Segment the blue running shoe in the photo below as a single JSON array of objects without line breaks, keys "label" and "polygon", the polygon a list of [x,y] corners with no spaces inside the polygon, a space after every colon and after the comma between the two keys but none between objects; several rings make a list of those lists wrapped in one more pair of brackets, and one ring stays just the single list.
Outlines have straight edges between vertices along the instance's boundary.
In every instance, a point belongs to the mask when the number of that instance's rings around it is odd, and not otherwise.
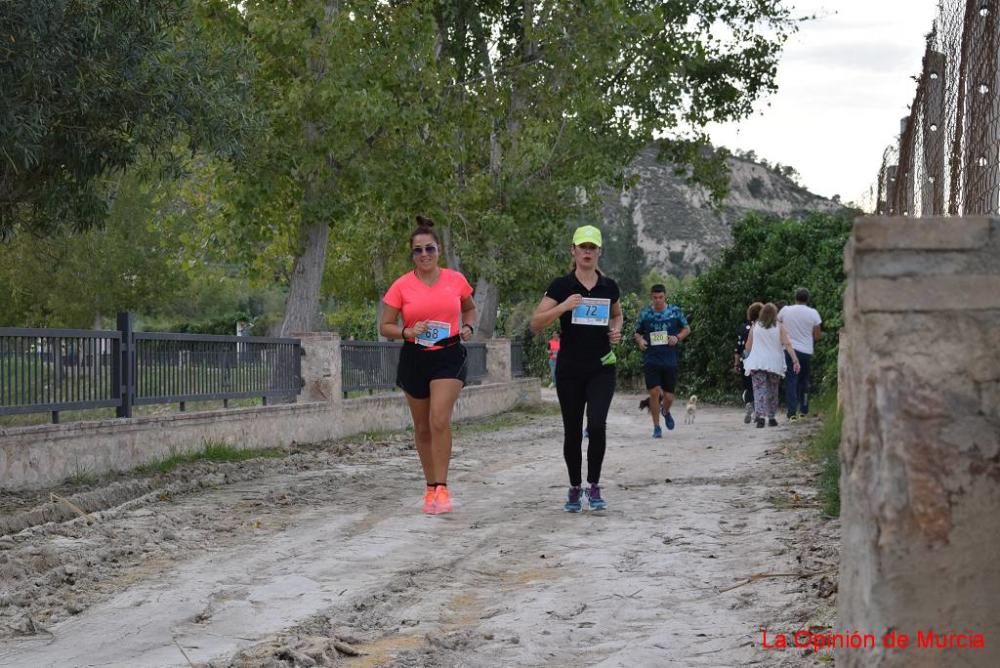
[{"label": "blue running shoe", "polygon": [[660,426],[656,425],[654,428],[652,436],[654,438],[662,438],[662,430]]},{"label": "blue running shoe", "polygon": [[601,488],[597,485],[591,485],[586,494],[588,499],[590,510],[602,510],[607,508],[607,502],[601,497]]},{"label": "blue running shoe", "polygon": [[675,426],[675,422],[671,414],[667,412],[664,417],[665,419],[665,424],[668,430],[673,430]]},{"label": "blue running shoe", "polygon": [[564,511],[575,513],[581,512],[582,508],[581,500],[582,490],[580,487],[570,487],[569,489],[567,501],[564,505]]}]

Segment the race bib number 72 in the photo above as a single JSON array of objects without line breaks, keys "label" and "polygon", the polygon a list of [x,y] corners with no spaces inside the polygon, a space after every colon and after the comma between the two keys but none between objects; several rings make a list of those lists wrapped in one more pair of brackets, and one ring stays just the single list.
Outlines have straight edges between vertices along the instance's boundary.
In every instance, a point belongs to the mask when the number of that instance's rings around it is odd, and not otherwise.
[{"label": "race bib number 72", "polygon": [[581,303],[573,309],[571,323],[578,325],[606,326],[609,324],[610,312],[610,299],[590,298],[583,298]]}]

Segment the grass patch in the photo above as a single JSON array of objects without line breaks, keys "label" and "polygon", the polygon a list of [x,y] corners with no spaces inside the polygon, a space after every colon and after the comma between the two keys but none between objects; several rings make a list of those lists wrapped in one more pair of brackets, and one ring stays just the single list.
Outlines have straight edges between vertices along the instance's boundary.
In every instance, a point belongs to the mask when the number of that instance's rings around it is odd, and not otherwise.
[{"label": "grass patch", "polygon": [[95,485],[99,481],[99,477],[95,474],[91,472],[82,470],[77,470],[76,472],[65,480],[65,483],[74,487],[87,487]]},{"label": "grass patch", "polygon": [[278,448],[252,449],[239,449],[222,443],[207,443],[202,451],[171,456],[165,459],[138,467],[135,471],[142,474],[168,473],[184,464],[201,461],[228,462],[243,461],[258,458],[278,458],[286,455],[288,451]]},{"label": "grass patch", "polygon": [[840,473],[839,446],[841,438],[842,413],[837,409],[836,392],[831,390],[824,393],[814,400],[814,404],[823,424],[809,444],[808,450],[810,457],[820,465],[819,491],[824,513],[835,517],[840,515],[840,502],[839,483]]}]

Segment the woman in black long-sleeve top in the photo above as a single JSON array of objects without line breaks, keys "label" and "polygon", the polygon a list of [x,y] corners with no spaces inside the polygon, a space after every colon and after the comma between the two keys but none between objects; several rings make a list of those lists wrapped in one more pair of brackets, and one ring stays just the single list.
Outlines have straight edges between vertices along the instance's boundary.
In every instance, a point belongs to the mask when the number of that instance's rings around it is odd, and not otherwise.
[{"label": "woman in black long-sleeve top", "polygon": [[583,420],[586,412],[589,443],[587,453],[587,480],[589,484],[586,494],[591,510],[600,510],[607,507],[599,482],[606,446],[606,420],[615,388],[616,359],[610,347],[620,340],[623,321],[618,284],[597,269],[603,240],[600,231],[594,226],[582,226],[575,231],[571,251],[574,263],[572,272],[552,281],[533,314],[530,325],[533,332],[538,333],[558,318],[560,322],[561,344],[556,366],[556,386],[564,424],[564,456],[569,475],[570,487],[564,508],[568,513],[582,510],[582,458]]}]

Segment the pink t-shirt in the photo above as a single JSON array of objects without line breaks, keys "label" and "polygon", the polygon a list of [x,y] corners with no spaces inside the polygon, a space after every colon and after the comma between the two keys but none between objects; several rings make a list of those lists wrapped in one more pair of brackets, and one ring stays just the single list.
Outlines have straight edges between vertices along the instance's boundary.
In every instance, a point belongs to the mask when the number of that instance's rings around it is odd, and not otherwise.
[{"label": "pink t-shirt", "polygon": [[400,311],[403,318],[404,328],[414,326],[418,321],[429,320],[450,323],[449,336],[460,334],[461,304],[463,299],[473,294],[473,289],[464,276],[459,272],[442,267],[438,280],[431,286],[423,283],[412,270],[398,278],[390,287],[383,298],[384,303]]}]

